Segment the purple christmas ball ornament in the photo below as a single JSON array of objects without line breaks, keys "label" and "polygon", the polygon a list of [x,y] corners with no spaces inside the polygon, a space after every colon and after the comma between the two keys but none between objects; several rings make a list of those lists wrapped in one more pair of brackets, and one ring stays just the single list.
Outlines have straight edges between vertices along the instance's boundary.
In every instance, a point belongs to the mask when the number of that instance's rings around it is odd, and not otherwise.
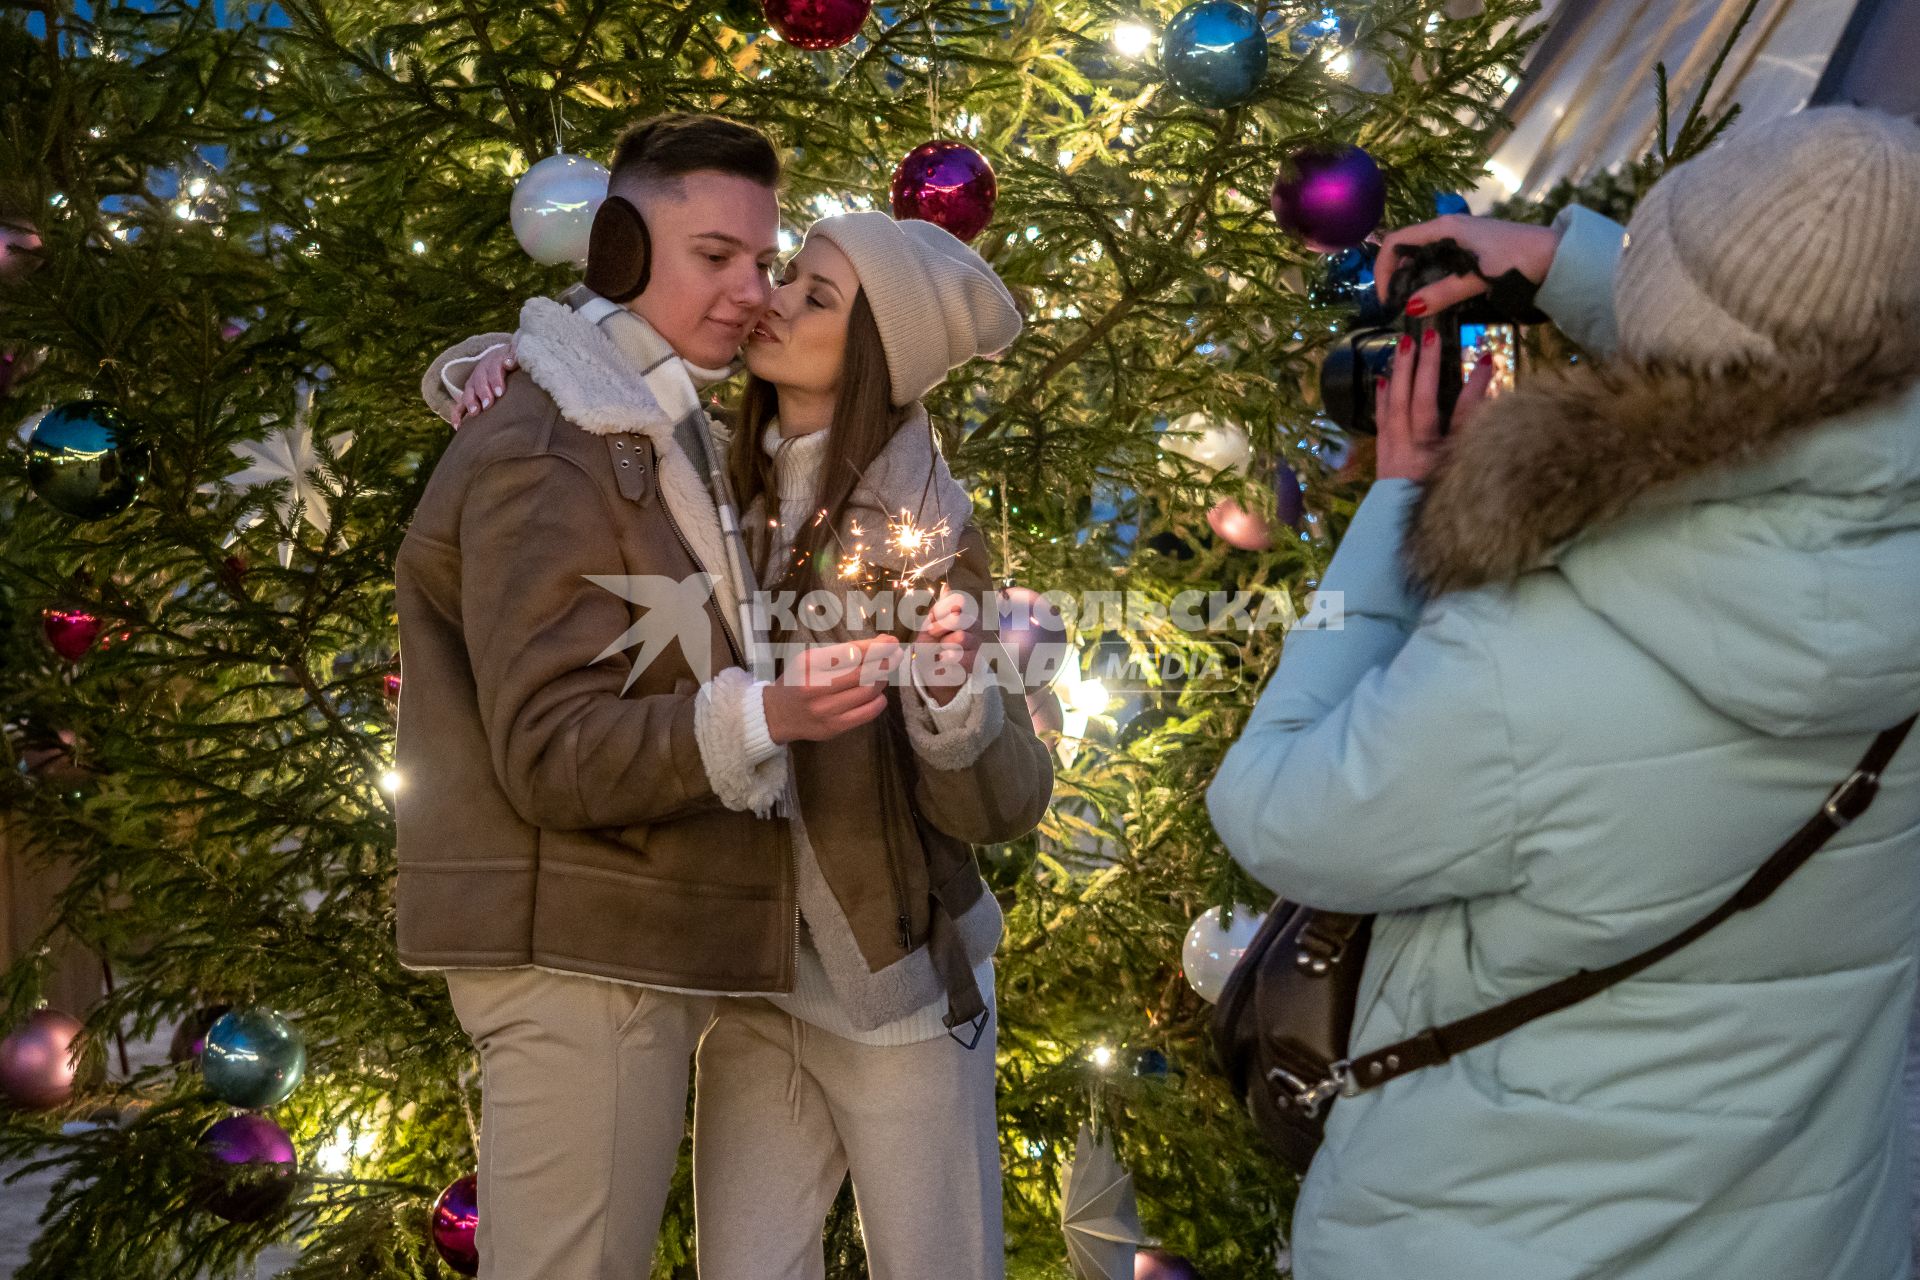
[{"label": "purple christmas ball ornament", "polygon": [[1297,529],[1303,524],[1305,512],[1304,495],[1297,474],[1288,464],[1280,462],[1276,464],[1275,481],[1278,515],[1282,522]]},{"label": "purple christmas ball ornament", "polygon": [[431,1235],[435,1249],[446,1263],[464,1276],[478,1275],[479,1263],[477,1236],[479,1217],[476,1175],[467,1175],[450,1184],[435,1201],[431,1214]]},{"label": "purple christmas ball ornament", "polygon": [[292,1196],[298,1164],[292,1141],[279,1125],[262,1115],[247,1114],[230,1116],[213,1124],[198,1142],[207,1159],[201,1195],[202,1203],[213,1213],[230,1222],[252,1222],[268,1217],[282,1208]]},{"label": "purple christmas ball ornament", "polygon": [[1142,1249],[1135,1254],[1134,1280],[1200,1280],[1199,1273],[1187,1258],[1160,1250]]},{"label": "purple christmas ball ornament", "polygon": [[964,242],[973,240],[990,222],[997,198],[997,181],[989,162],[977,151],[964,143],[937,139],[917,146],[898,164],[891,181],[891,208],[895,219],[918,219],[934,223]]},{"label": "purple christmas ball ornament", "polygon": [[1370,155],[1356,145],[1337,148],[1309,147],[1295,152],[1276,179],[1271,196],[1271,207],[1281,226],[1319,252],[1330,253],[1360,245],[1379,226],[1385,214],[1386,186],[1384,175]]}]

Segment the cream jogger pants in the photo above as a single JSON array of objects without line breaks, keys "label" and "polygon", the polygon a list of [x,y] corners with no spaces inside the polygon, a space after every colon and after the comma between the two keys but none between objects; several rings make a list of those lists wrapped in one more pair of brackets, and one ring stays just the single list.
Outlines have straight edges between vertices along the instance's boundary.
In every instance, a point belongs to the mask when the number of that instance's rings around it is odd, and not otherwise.
[{"label": "cream jogger pants", "polygon": [[945,1035],[912,1045],[882,1047],[859,1044],[808,1025],[761,999],[722,999],[698,1056],[694,1161],[700,1280],[821,1280],[824,1274],[822,1227],[843,1180],[850,1171],[873,1280],[1003,1280],[1004,1244],[995,1101],[995,1031],[991,1020],[972,1051]]},{"label": "cream jogger pants", "polygon": [[579,975],[516,969],[448,971],[444,974],[459,1022],[480,1049],[483,1077],[479,1185],[481,1280],[645,1280],[686,1125],[688,1070],[696,1047],[712,1016],[716,998],[671,993]]}]

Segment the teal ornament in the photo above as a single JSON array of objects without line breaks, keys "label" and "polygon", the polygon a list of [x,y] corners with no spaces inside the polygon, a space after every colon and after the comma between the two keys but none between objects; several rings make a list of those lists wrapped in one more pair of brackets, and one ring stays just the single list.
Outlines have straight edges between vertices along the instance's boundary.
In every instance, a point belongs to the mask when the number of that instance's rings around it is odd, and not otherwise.
[{"label": "teal ornament", "polygon": [[1232,0],[1202,0],[1181,10],[1168,25],[1161,41],[1160,60],[1164,73],[1182,95],[1204,107],[1227,108],[1245,101],[1258,90],[1268,66],[1267,38],[1253,12]]},{"label": "teal ornament", "polygon": [[84,521],[115,515],[131,504],[146,477],[149,455],[135,428],[117,408],[101,400],[83,400],[58,405],[40,418],[27,442],[27,469],[29,485],[38,496],[63,513]]},{"label": "teal ornament", "polygon": [[247,1109],[271,1107],[287,1098],[304,1077],[306,1053],[303,1039],[281,1015],[265,1008],[235,1010],[220,1017],[208,1031],[201,1057],[202,1073],[211,1092],[230,1105]]}]

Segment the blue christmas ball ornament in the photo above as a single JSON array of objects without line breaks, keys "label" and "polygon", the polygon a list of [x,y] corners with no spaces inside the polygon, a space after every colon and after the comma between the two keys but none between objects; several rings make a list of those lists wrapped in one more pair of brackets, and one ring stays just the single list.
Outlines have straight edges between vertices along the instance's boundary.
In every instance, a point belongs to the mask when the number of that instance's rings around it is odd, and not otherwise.
[{"label": "blue christmas ball ornament", "polygon": [[1232,0],[1203,0],[1180,11],[1168,25],[1162,38],[1160,56],[1162,68],[1175,87],[1187,98],[1205,107],[1224,108],[1239,104],[1257,92],[1268,65],[1267,38],[1253,12]]},{"label": "blue christmas ball ornament", "polygon": [[303,1038],[280,1014],[262,1008],[234,1010],[222,1016],[208,1031],[201,1060],[203,1074],[210,1091],[230,1105],[247,1109],[271,1107],[287,1098],[304,1077],[306,1054]]},{"label": "blue christmas ball ornament", "polygon": [[1435,213],[1440,216],[1453,215],[1466,215],[1470,213],[1468,202],[1463,195],[1453,192],[1439,192],[1434,196]]},{"label": "blue christmas ball ornament", "polygon": [[61,404],[40,417],[27,443],[27,471],[29,485],[37,495],[64,514],[84,521],[114,515],[129,506],[145,481],[150,452],[131,423],[116,407],[96,399]]}]

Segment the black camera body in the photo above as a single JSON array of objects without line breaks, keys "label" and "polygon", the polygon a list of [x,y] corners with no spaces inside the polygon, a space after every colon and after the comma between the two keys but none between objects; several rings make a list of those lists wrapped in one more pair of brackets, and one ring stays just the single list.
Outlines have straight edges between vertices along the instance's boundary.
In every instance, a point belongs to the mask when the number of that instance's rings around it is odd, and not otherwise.
[{"label": "black camera body", "polygon": [[[1330,349],[1319,370],[1323,413],[1350,434],[1378,434],[1375,399],[1376,380],[1387,375],[1402,335],[1418,338],[1423,327],[1431,323],[1439,332],[1441,433],[1445,435],[1464,385],[1462,330],[1541,323],[1547,319],[1532,303],[1537,287],[1516,270],[1489,279],[1480,269],[1478,258],[1449,238],[1405,249],[1390,281],[1385,304],[1376,305],[1371,296],[1364,298],[1358,326]],[[1455,275],[1477,275],[1488,282],[1488,292],[1433,316],[1416,319],[1404,315],[1405,304],[1417,290]]]}]

